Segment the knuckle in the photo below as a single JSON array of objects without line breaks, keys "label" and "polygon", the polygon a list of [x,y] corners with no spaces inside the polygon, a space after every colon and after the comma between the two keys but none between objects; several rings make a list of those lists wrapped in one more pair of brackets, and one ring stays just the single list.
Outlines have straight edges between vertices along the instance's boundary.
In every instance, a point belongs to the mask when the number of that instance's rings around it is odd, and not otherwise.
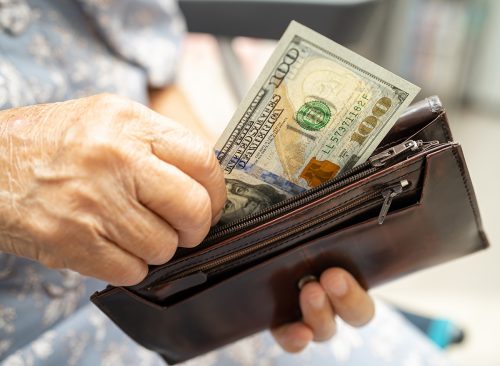
[{"label": "knuckle", "polygon": [[96,191],[95,187],[89,184],[85,185],[78,182],[68,182],[61,190],[61,196],[65,201],[65,210],[69,213],[78,213],[78,216],[67,218],[65,227],[68,228],[72,227],[75,231],[87,233],[93,231],[97,225],[97,218],[89,213],[97,211],[97,209],[101,204],[100,196]]},{"label": "knuckle", "polygon": [[185,248],[194,248],[200,244],[209,232],[209,228],[204,230],[200,230],[195,233],[188,236],[184,235],[183,235],[179,245]]},{"label": "knuckle", "polygon": [[176,232],[174,232],[167,235],[155,235],[150,237],[150,240],[153,245],[151,246],[147,255],[147,260],[148,264],[157,265],[163,264],[169,261],[174,255],[178,245],[178,236]]},{"label": "knuckle", "polygon": [[[90,97],[90,107],[86,110],[87,115],[86,122],[90,124],[93,128],[90,130],[101,133],[98,135],[108,135],[115,139],[117,132],[129,131],[126,127],[132,125],[137,125],[137,121],[142,116],[149,115],[150,110],[142,104],[126,98],[122,96],[109,93],[102,93]],[[95,115],[98,114],[99,118],[97,120]],[[145,128],[143,123],[141,128]]]},{"label": "knuckle", "polygon": [[188,234],[182,234],[180,235],[179,246],[181,246],[185,248],[193,248],[200,244],[206,236],[208,233],[210,228],[209,225],[206,227],[201,227],[195,230],[191,230]]},{"label": "knuckle", "polygon": [[174,255],[176,251],[177,247],[177,245],[173,245],[170,243],[166,245],[161,245],[159,249],[158,248],[157,253],[151,261],[150,259],[150,264],[156,265],[160,265],[168,262]]},{"label": "knuckle", "polygon": [[[98,112],[101,116],[101,120],[108,121],[112,121],[121,111],[129,109],[126,107],[130,102],[125,98],[121,96],[109,93],[103,93],[95,95],[88,98],[88,110],[84,112],[89,114],[87,116],[94,116]],[[87,120],[95,125],[95,118],[91,118]],[[102,117],[107,117],[103,119]]]},{"label": "knuckle", "polygon": [[[47,218],[45,218],[41,215],[34,215],[29,221],[29,230],[36,241],[41,245],[50,250],[59,243],[62,242],[65,236],[59,221]],[[39,252],[40,260],[47,254],[43,252]]]},{"label": "knuckle", "polygon": [[132,286],[137,284],[144,280],[148,272],[148,267],[143,261],[142,263],[138,263],[132,266],[128,266],[119,272],[115,272],[109,282],[115,285],[122,286]]},{"label": "knuckle", "polygon": [[97,141],[93,141],[92,143],[83,145],[76,147],[75,153],[78,159],[81,163],[81,167],[89,169],[97,169],[103,165],[108,169],[110,165],[123,168],[125,166],[129,164],[127,154],[122,147],[121,147],[110,137],[102,137]]}]

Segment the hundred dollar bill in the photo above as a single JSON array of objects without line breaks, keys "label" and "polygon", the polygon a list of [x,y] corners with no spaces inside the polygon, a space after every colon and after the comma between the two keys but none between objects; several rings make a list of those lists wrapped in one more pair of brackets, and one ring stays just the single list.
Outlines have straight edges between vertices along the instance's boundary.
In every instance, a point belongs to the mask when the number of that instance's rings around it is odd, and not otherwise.
[{"label": "hundred dollar bill", "polygon": [[412,84],[353,52],[296,22],[292,22],[279,42],[276,49],[247,95],[241,103],[216,145],[216,155],[225,172],[228,197],[221,223],[228,223],[330,180],[340,173],[366,161],[420,89]]}]

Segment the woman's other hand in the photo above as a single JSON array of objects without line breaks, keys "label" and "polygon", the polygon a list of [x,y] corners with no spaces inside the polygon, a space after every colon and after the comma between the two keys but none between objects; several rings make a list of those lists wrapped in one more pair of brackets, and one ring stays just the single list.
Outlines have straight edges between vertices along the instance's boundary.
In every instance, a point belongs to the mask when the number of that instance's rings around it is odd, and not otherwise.
[{"label": "woman's other hand", "polygon": [[302,321],[288,324],[272,330],[273,336],[284,350],[292,353],[302,351],[311,341],[320,342],[326,341],[333,337],[336,331],[336,316],[340,317],[347,323],[354,326],[361,326],[369,322],[374,317],[374,302],[367,293],[349,273],[339,268],[330,268],[323,273],[318,281],[310,282],[303,286],[300,293],[300,305],[302,313]]}]

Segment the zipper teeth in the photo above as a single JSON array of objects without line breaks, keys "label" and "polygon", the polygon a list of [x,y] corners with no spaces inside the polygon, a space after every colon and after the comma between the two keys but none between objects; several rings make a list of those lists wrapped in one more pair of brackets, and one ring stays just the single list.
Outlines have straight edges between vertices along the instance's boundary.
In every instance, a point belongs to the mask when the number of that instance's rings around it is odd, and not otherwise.
[{"label": "zipper teeth", "polygon": [[298,233],[305,229],[315,226],[333,217],[348,211],[354,207],[366,202],[373,200],[381,195],[382,189],[366,194],[347,204],[338,208],[331,212],[326,213],[317,218],[274,237],[264,241],[256,245],[246,248],[211,261],[191,268],[166,279],[170,281],[201,271],[206,272],[211,270],[223,264],[245,256],[262,248]]},{"label": "zipper teeth", "polygon": [[[317,187],[307,191],[286,201],[285,205],[281,202],[263,211],[242,219],[236,221],[220,229],[215,230],[209,234],[207,238],[201,243],[199,247],[208,246],[215,240],[219,240],[228,235],[257,224],[263,221],[268,220],[287,211],[304,204],[331,193],[355,181],[363,178],[375,172],[384,166],[373,166],[370,161],[364,163]],[[152,285],[160,280],[166,280],[164,279],[174,280],[191,273],[203,270],[209,265],[207,263],[192,268],[169,278],[168,276],[154,279]],[[149,277],[165,269],[161,265],[151,271]],[[451,143],[442,143],[436,148],[438,148]],[[240,252],[228,254],[234,256]],[[219,264],[223,258],[216,260]],[[251,252],[249,247],[246,252]],[[232,257],[226,260],[232,260]],[[256,250],[262,246],[258,246]]]},{"label": "zipper teeth", "polygon": [[364,170],[369,164],[365,163],[355,168],[354,171],[361,170],[361,172],[354,174],[352,170],[345,175],[323,185],[317,187],[293,198],[292,201],[281,207],[279,207],[280,203],[273,207],[269,207],[264,213],[258,213],[253,217],[249,217],[236,222],[225,228],[223,228],[219,231],[215,231],[204,240],[205,244],[215,240],[217,240],[227,235],[240,230],[248,226],[251,226],[263,221],[266,221],[273,217],[281,214],[296,207],[300,207],[301,206],[309,201],[328,194],[352,182],[362,178],[367,175],[369,175],[379,169],[376,167]]},{"label": "zipper teeth", "polygon": [[[275,205],[270,207],[263,212],[259,212],[249,217],[241,219],[212,233],[201,243],[199,247],[208,246],[215,241],[217,241],[226,236],[237,232],[245,228],[250,227],[280,215],[288,211],[301,206],[320,197],[327,195],[351,183],[371,174],[380,169],[380,167],[372,167],[370,162],[368,161],[345,173],[331,181],[325,183],[292,198],[283,206],[281,202]],[[162,271],[162,266],[153,270],[150,274]],[[184,272],[171,279],[173,280],[185,275]],[[157,278],[154,282],[158,281]]]}]

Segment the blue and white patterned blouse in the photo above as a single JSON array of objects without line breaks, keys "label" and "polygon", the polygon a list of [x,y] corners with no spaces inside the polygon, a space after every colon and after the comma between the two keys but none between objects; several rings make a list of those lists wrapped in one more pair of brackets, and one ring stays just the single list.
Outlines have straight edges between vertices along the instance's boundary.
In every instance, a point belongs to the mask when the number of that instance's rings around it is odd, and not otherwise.
[{"label": "blue and white patterned blouse", "polygon": [[[147,85],[161,86],[171,81],[175,72],[175,64],[184,28],[183,20],[173,0],[0,0],[0,109],[75,98],[103,92],[113,92],[147,103]],[[91,293],[103,288],[104,284],[68,271],[54,271],[28,260],[0,253],[0,366],[101,365],[163,365],[161,359],[155,354],[136,345],[91,304],[88,299]],[[442,355],[413,328],[389,308],[377,302],[377,316],[371,324],[358,331],[341,323],[339,333],[331,342],[313,346],[300,355],[286,355],[273,341],[267,332],[186,363],[190,365],[356,365],[396,365],[400,366],[447,365]]]}]

